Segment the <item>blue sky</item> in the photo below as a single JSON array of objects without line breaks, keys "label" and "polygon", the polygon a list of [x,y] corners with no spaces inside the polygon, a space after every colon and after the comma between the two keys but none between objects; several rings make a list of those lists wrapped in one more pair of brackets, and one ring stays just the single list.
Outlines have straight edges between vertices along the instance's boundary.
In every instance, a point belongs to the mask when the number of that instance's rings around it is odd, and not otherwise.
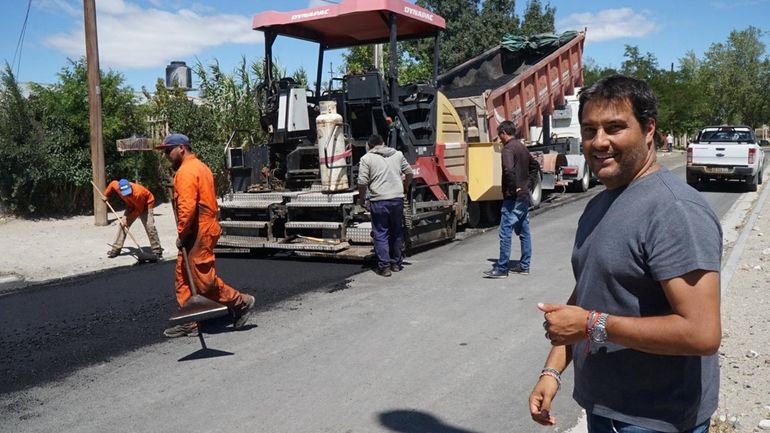
[{"label": "blue sky", "polygon": [[[101,68],[122,72],[128,84],[138,90],[143,86],[153,89],[156,78],[163,77],[166,65],[173,60],[185,61],[190,65],[200,61],[208,65],[216,59],[226,71],[230,71],[244,55],[249,62],[264,55],[262,34],[250,29],[253,14],[269,9],[285,11],[323,5],[325,0],[201,0],[193,1],[171,0],[96,0]],[[642,53],[651,52],[656,56],[661,67],[669,67],[691,49],[700,57],[714,43],[725,42],[731,30],[743,30],[751,24],[765,32],[763,40],[770,54],[770,0],[648,0],[643,2],[616,0],[551,0],[550,4],[556,8],[557,31],[588,28],[584,54],[600,65],[619,67],[623,59],[624,45],[637,45]],[[32,0],[21,49],[17,49],[29,0],[3,0],[0,6],[0,60],[12,65],[19,81],[55,82],[57,73],[66,65],[66,59],[84,56],[83,9],[82,0]],[[278,38],[279,62],[291,72],[302,65],[314,77],[317,48],[311,44]],[[335,68],[341,63],[338,52],[327,57],[326,66],[331,61]],[[520,0],[516,3],[520,14],[527,0]]]}]

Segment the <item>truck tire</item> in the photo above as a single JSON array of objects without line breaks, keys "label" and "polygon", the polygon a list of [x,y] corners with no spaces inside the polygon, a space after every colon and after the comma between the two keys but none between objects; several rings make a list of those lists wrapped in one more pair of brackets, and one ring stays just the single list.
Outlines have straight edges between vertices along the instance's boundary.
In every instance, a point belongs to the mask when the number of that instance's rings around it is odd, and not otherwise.
[{"label": "truck tire", "polygon": [[688,171],[686,171],[686,180],[687,184],[697,189],[697,186],[699,182],[699,178],[698,177],[693,175]]},{"label": "truck tire", "polygon": [[482,221],[485,226],[490,226],[499,224],[500,217],[501,211],[501,201],[487,201],[482,204]]},{"label": "truck tire", "polygon": [[537,176],[530,177],[534,180],[533,184],[530,189],[530,193],[531,207],[536,209],[541,204],[542,198],[542,173],[538,172]]},{"label": "truck tire", "polygon": [[758,184],[762,184],[763,182],[763,176],[764,166],[761,166],[759,170],[757,175],[758,177]]},{"label": "truck tire", "polygon": [[588,168],[587,164],[584,164],[583,170],[583,174],[582,178],[578,181],[577,180],[570,183],[569,187],[570,191],[583,193],[587,192],[590,187],[591,181],[591,174]]},{"label": "truck tire", "polygon": [[469,227],[474,228],[480,227],[482,222],[481,205],[480,203],[475,201],[469,200],[468,203],[467,213],[468,219],[467,223]]},{"label": "truck tire", "polygon": [[760,174],[759,173],[756,175],[752,177],[754,178],[748,179],[747,178],[746,185],[746,190],[752,192],[757,191],[758,187],[758,183]]}]

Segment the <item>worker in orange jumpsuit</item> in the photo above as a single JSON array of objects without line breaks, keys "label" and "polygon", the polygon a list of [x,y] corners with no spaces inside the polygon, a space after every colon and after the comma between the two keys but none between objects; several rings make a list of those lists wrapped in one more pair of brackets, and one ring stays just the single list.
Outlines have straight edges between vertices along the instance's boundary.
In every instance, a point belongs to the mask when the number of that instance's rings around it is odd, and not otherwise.
[{"label": "worker in orange jumpsuit", "polygon": [[[176,295],[179,306],[183,306],[192,295],[188,278],[184,265],[183,247],[187,250],[192,276],[199,294],[228,307],[233,315],[235,329],[239,329],[245,325],[255,303],[255,297],[242,293],[225,283],[216,275],[214,248],[221,233],[221,228],[217,219],[218,208],[212,172],[192,151],[189,139],[185,135],[174,133],[167,136],[157,148],[162,150],[176,172],[174,179],[174,203],[177,220],[177,246],[179,250],[177,261],[175,283]],[[169,337],[175,337],[198,334],[197,324],[193,322],[172,327],[165,330],[164,334]]]},{"label": "worker in orange jumpsuit", "polygon": [[[110,195],[114,192],[124,201],[126,207],[123,219],[125,223],[126,227],[130,227],[137,218],[141,219],[151,245],[151,249],[157,258],[161,258],[163,250],[161,246],[157,230],[155,226],[153,213],[154,201],[154,195],[147,189],[138,183],[130,182],[125,179],[111,181],[103,193],[103,201],[107,201]],[[113,258],[119,255],[125,242],[127,231],[120,223],[116,240],[107,254],[108,258]]]}]

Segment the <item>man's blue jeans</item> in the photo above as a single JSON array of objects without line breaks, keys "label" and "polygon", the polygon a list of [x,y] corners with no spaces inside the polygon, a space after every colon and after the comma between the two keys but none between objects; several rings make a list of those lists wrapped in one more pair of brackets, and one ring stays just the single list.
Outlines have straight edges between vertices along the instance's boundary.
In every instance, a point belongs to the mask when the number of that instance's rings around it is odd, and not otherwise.
[{"label": "man's blue jeans", "polygon": [[[659,431],[645,428],[625,423],[615,420],[593,414],[588,414],[587,420],[588,422],[588,433],[660,433]],[[703,423],[691,429],[679,433],[707,433],[709,425],[709,419]]]},{"label": "man's blue jeans", "polygon": [[390,268],[393,265],[401,266],[403,260],[401,251],[403,240],[403,199],[400,198],[370,202],[370,209],[374,247],[378,260],[380,269]]},{"label": "man's blue jeans", "polygon": [[509,261],[511,252],[512,234],[514,233],[520,238],[521,250],[521,257],[518,266],[524,270],[529,270],[532,253],[531,240],[528,215],[529,207],[529,202],[525,200],[504,199],[502,204],[501,213],[501,219],[499,228],[500,248],[499,259],[495,265],[495,269],[505,272],[509,271]]}]

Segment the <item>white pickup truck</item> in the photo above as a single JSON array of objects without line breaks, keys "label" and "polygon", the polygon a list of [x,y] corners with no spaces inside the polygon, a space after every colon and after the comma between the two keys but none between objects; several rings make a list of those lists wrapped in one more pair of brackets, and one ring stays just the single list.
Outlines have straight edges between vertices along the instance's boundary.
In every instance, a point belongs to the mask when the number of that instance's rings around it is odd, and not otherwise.
[{"label": "white pickup truck", "polygon": [[757,142],[753,129],[747,126],[707,126],[700,131],[693,142],[688,145],[687,153],[686,179],[688,184],[695,186],[700,182],[712,179],[722,180],[735,179],[745,181],[748,191],[756,191],[758,184],[762,184],[762,173],[764,166],[764,152]]}]

